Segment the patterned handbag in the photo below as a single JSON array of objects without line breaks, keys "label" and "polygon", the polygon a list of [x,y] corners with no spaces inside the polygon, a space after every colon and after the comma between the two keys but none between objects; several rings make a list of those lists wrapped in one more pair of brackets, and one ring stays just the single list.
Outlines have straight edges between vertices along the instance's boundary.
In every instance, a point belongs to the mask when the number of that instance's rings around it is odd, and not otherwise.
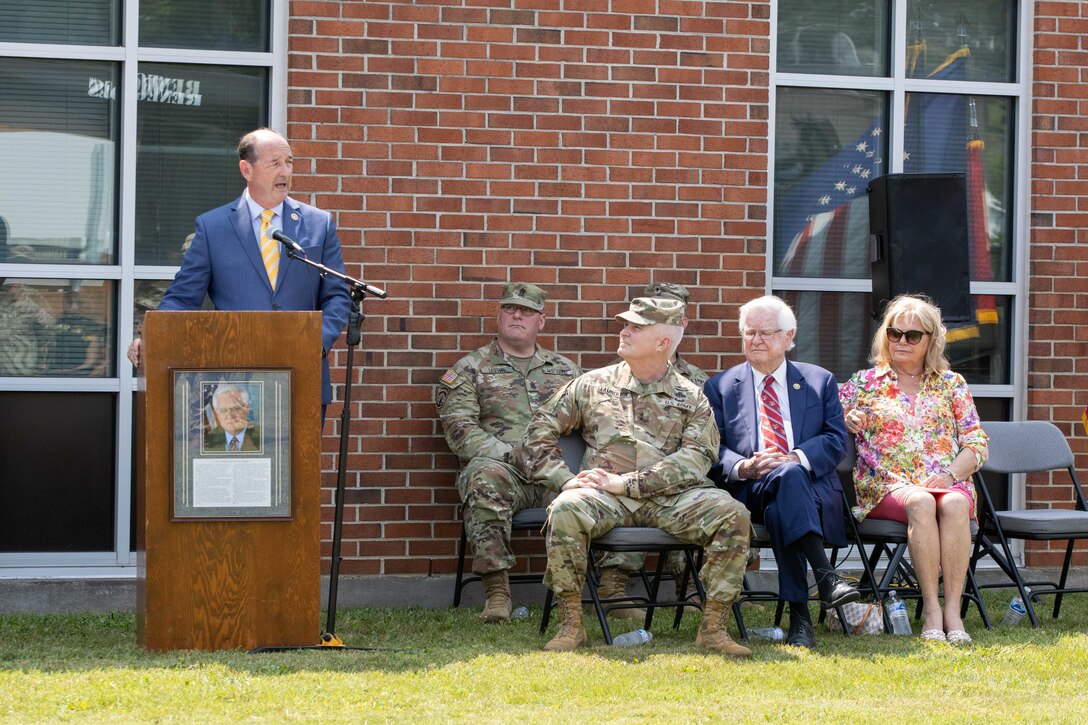
[{"label": "patterned handbag", "polygon": [[[850,629],[851,636],[859,634],[884,634],[884,628],[881,607],[875,603],[852,602],[841,606],[843,614]],[[836,609],[831,609],[828,613],[826,621],[828,629],[834,632],[842,631],[842,626]]]}]

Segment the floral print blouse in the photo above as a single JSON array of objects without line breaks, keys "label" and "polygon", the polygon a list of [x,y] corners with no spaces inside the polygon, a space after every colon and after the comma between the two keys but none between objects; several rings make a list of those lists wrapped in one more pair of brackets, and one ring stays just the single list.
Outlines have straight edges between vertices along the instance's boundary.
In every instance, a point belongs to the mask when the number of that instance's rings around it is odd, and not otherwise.
[{"label": "floral print blouse", "polygon": [[[856,434],[857,461],[853,471],[858,501],[853,513],[860,521],[891,491],[908,485],[918,485],[930,475],[948,466],[965,447],[975,452],[978,467],[986,460],[988,439],[981,427],[978,414],[969,389],[963,377],[956,372],[928,373],[919,381],[919,390],[913,401],[900,390],[895,372],[885,363],[859,371],[840,389],[840,399],[846,413],[856,408],[867,414],[866,427]],[[973,482],[969,480],[957,485],[970,493],[973,505],[976,501]]]}]

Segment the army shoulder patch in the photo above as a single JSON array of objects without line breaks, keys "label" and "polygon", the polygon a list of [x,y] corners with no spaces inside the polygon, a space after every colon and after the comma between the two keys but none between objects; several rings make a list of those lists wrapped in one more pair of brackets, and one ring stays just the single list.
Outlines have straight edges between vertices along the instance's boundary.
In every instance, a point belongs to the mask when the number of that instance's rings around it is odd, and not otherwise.
[{"label": "army shoulder patch", "polygon": [[458,374],[454,369],[449,369],[440,377],[440,382],[453,388],[460,378]]}]

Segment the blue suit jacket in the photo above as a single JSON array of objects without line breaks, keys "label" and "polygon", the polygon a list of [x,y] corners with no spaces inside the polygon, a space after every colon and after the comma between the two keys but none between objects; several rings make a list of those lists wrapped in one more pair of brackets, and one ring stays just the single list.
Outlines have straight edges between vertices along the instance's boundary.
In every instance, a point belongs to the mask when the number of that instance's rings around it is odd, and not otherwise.
[{"label": "blue suit jacket", "polygon": [[[821,518],[825,542],[845,546],[845,525],[841,494],[842,490],[836,467],[845,454],[846,430],[835,377],[828,371],[815,365],[787,361],[785,385],[788,391],[794,447],[803,451],[812,468],[811,474],[814,488],[821,505]],[[709,475],[716,483],[735,494],[745,485],[744,481],[728,482],[728,474],[740,460],[750,457],[758,446],[759,416],[753,385],[753,370],[747,362],[712,377],[704,385],[704,391],[710,401],[721,436],[718,462],[712,466]]]},{"label": "blue suit jacket", "polygon": [[[206,294],[218,311],[322,311],[323,404],[332,400],[328,364],[325,355],[344,330],[350,307],[350,298],[346,285],[338,279],[321,277],[312,267],[290,258],[281,250],[276,291],[272,291],[244,197],[197,217],[194,238],[171,285],[159,305],[158,310],[199,310]],[[287,197],[282,210],[283,233],[301,245],[309,259],[320,262],[337,271],[344,271],[340,244],[331,214]]]}]

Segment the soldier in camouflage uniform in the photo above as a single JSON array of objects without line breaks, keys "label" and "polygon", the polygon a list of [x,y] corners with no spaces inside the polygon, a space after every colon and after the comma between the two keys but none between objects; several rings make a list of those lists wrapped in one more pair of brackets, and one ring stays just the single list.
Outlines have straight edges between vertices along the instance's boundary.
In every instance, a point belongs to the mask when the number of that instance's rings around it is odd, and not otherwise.
[{"label": "soldier in camouflage uniform", "polygon": [[[708,597],[695,645],[735,656],[749,656],[751,651],[733,641],[724,627],[724,615],[741,590],[750,532],[749,512],[726,492],[714,487],[705,475],[717,456],[719,437],[709,405],[699,388],[678,374],[669,361],[682,335],[683,304],[672,299],[638,298],[617,319],[624,323],[618,351],[625,361],[584,374],[566,386],[536,412],[525,436],[525,466],[531,480],[561,493],[549,507],[546,534],[548,565],[545,582],[556,594],[563,624],[545,650],[573,650],[587,641],[582,622],[581,597],[590,541],[619,525],[658,527],[686,542],[707,547],[702,574]],[[559,437],[579,430],[588,447],[579,473],[566,468],[558,443]]]},{"label": "soldier in camouflage uniform", "polygon": [[[684,304],[684,313],[680,324],[685,330],[688,326],[689,319],[686,313],[689,296],[688,290],[682,285],[670,283],[657,282],[647,285],[643,292],[645,297],[670,298],[678,300]],[[706,373],[696,366],[686,361],[678,353],[673,356],[672,364],[681,375],[701,387],[709,377]]]},{"label": "soldier in camouflage uniform", "polygon": [[[646,554],[638,552],[609,552],[604,555],[599,563],[601,574],[598,594],[601,599],[619,598],[625,596],[630,575],[642,567]],[[682,285],[664,282],[656,282],[645,286],[643,296],[678,300],[685,306],[680,325],[686,330],[689,320],[686,313],[689,291]],[[673,356],[671,364],[678,373],[701,388],[709,376],[700,369],[685,360],[678,353]],[[612,609],[611,616],[639,621],[644,621],[646,613],[644,609],[636,608]],[[668,558],[668,570],[676,575],[681,575],[687,562],[681,552],[673,552]]]},{"label": "soldier in camouflage uniform", "polygon": [[459,456],[462,467],[456,482],[462,500],[467,539],[472,549],[473,571],[482,576],[487,602],[481,616],[487,622],[508,621],[512,610],[508,572],[515,560],[509,546],[512,516],[524,508],[543,505],[548,492],[544,487],[527,484],[517,464],[517,451],[532,413],[557,390],[581,373],[573,362],[536,344],[536,337],[545,324],[545,292],[534,284],[514,283],[504,287],[497,322],[498,336],[493,342],[465,356],[443,375],[435,391],[435,400],[449,448]]}]

